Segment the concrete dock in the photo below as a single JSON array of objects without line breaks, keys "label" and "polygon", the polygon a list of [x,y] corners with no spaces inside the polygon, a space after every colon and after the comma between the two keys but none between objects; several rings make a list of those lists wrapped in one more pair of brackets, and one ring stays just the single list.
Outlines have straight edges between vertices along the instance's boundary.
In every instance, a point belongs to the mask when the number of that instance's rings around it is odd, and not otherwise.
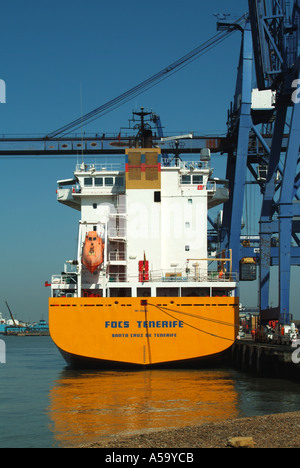
[{"label": "concrete dock", "polygon": [[235,342],[230,350],[229,359],[231,365],[235,368],[255,374],[259,376],[266,377],[283,378],[298,381],[300,381],[300,350],[300,346],[296,347],[279,345],[273,345],[269,343],[261,343],[248,339],[242,339]]}]

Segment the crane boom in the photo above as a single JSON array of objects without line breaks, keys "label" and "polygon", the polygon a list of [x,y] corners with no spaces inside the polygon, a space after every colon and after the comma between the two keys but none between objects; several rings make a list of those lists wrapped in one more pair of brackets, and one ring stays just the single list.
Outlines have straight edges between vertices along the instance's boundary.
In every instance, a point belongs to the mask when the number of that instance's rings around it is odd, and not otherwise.
[{"label": "crane boom", "polygon": [[17,325],[14,318],[10,308],[6,300],[5,302],[7,307],[9,311],[11,318],[13,322],[14,326],[18,326]]},{"label": "crane boom", "polygon": [[[51,139],[59,136],[67,134],[79,127],[80,128],[85,125],[125,103],[166,78],[174,73],[221,42],[227,37],[233,33],[235,29],[220,32],[176,61],[137,85],[113,99],[112,99],[81,117],[58,129],[48,134],[47,138]],[[236,21],[237,25],[244,21],[244,15]]]}]

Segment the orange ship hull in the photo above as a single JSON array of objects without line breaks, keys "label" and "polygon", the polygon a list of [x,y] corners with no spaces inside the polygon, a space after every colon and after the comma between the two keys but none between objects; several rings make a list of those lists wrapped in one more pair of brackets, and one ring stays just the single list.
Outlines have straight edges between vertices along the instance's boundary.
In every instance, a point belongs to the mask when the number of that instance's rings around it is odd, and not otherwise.
[{"label": "orange ship hull", "polygon": [[196,363],[200,360],[213,358],[222,354],[232,345],[236,338],[238,330],[238,317],[239,307],[238,298],[224,297],[196,297],[174,298],[122,298],[61,298],[49,298],[49,325],[52,338],[66,360],[72,365],[101,367],[132,366],[145,367],[171,365],[177,365],[184,362]]}]

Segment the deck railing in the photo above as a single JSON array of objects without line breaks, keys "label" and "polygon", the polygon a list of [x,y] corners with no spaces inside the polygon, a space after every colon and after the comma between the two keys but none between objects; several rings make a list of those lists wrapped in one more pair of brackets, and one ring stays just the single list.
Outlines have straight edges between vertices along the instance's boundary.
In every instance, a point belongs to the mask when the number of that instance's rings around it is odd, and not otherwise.
[{"label": "deck railing", "polygon": [[199,282],[237,282],[237,273],[232,273],[213,271],[206,271],[194,273],[192,272],[187,275],[186,270],[172,272],[160,270],[158,271],[151,271],[139,276],[130,276],[125,273],[109,273],[109,282],[128,282],[132,283],[136,282],[153,283],[161,282],[166,283],[176,283]]}]

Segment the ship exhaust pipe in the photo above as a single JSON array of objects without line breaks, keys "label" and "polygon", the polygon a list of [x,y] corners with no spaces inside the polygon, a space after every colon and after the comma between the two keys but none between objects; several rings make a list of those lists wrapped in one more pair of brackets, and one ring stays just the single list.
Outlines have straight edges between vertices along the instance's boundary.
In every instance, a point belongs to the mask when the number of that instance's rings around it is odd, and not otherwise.
[{"label": "ship exhaust pipe", "polygon": [[153,146],[152,130],[146,129],[143,131],[142,138],[142,142],[143,148],[152,148]]}]

